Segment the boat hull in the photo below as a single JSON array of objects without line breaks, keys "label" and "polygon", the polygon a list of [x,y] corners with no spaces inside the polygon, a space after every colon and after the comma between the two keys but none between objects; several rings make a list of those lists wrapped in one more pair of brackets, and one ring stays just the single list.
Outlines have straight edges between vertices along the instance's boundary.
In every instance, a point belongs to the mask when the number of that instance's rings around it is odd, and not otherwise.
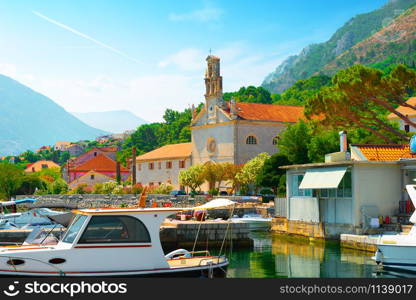
[{"label": "boat hull", "polygon": [[233,218],[231,219],[233,223],[240,223],[247,224],[249,230],[254,231],[268,231],[271,227],[271,219],[269,220],[256,219],[242,218]]},{"label": "boat hull", "polygon": [[392,269],[405,271],[410,272],[416,272],[416,246],[406,245],[378,245],[378,249],[374,260],[382,265],[386,269]]},{"label": "boat hull", "polygon": [[211,267],[185,268],[182,270],[174,270],[170,269],[162,270],[151,270],[125,271],[119,272],[115,271],[107,272],[99,272],[101,273],[93,272],[73,273],[63,274],[52,272],[48,273],[28,272],[0,272],[0,277],[142,277],[146,278],[171,277],[188,278],[192,277],[197,278],[201,277],[208,278],[222,278],[226,277],[228,264],[224,264]]}]

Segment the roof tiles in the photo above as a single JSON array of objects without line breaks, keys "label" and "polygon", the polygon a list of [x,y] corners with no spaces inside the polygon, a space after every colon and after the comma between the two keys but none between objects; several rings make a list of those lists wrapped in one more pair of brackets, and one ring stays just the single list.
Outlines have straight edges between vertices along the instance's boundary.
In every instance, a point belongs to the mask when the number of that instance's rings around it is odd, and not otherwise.
[{"label": "roof tiles", "polygon": [[166,145],[154,150],[139,156],[138,155],[136,159],[139,161],[154,160],[158,159],[160,160],[165,159],[186,158],[191,156],[192,148],[192,143],[181,143],[179,144]]},{"label": "roof tiles", "polygon": [[410,153],[410,145],[351,145],[357,147],[366,158],[371,161],[396,161],[401,159],[405,159],[416,158],[416,155]]}]

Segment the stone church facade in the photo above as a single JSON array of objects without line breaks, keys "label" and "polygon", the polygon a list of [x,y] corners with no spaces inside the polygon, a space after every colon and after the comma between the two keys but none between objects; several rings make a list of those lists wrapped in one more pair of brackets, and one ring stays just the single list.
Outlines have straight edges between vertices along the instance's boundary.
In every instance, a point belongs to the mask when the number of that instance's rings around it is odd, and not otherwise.
[{"label": "stone church facade", "polygon": [[207,69],[205,75],[205,105],[198,115],[194,115],[191,126],[192,138],[192,164],[211,162],[230,162],[236,164],[243,164],[264,151],[271,154],[277,153],[277,135],[286,128],[287,124],[297,122],[303,115],[303,107],[248,103],[236,103],[233,99],[229,102],[223,100],[222,77],[220,73],[220,58],[210,55],[207,59]]},{"label": "stone church facade", "polygon": [[[207,64],[205,75],[205,105],[197,115],[194,109],[190,128],[192,139],[190,145],[191,150],[188,167],[191,165],[202,164],[209,162],[229,162],[240,165],[245,163],[262,152],[273,154],[277,152],[277,135],[291,123],[296,123],[303,115],[303,107],[252,103],[237,103],[233,100],[224,102],[222,77],[220,73],[220,58],[210,55],[206,58]],[[137,181],[146,184],[148,178],[153,178],[152,182],[173,184],[175,189],[180,188],[179,184],[171,178],[179,175],[180,170],[170,175],[168,180],[166,176],[155,178],[155,170],[141,168],[137,173]],[[160,148],[145,154],[156,162],[165,158],[157,156],[161,149]],[[183,148],[184,144],[172,145],[170,153],[175,152],[174,147]],[[142,162],[144,157],[138,157],[138,163]],[[146,159],[146,163],[152,162]]]}]

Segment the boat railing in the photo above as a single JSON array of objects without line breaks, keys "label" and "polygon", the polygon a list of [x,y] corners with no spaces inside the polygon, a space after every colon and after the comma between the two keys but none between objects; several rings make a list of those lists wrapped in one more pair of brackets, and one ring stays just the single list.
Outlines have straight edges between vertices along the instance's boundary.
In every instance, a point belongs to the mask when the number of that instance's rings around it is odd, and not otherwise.
[{"label": "boat railing", "polygon": [[[56,266],[48,262],[43,261],[38,259],[26,257],[10,256],[4,256],[5,259],[6,257],[9,261],[15,259],[25,260],[34,261],[48,266],[56,270],[59,274],[62,277],[66,276],[66,273]],[[15,269],[13,270],[17,271],[17,269],[15,265],[13,264],[9,264]]]},{"label": "boat railing", "polygon": [[192,251],[188,252],[193,256],[202,254],[206,254],[203,256],[210,256],[210,252],[207,250],[203,250],[199,251]]},{"label": "boat railing", "polygon": [[[221,260],[225,258],[224,256],[218,256],[216,257],[204,258],[199,261],[199,266],[202,266],[203,264],[204,261],[205,263],[205,265],[211,265],[215,263],[215,264],[219,264]],[[214,262],[215,261],[217,262]]]}]

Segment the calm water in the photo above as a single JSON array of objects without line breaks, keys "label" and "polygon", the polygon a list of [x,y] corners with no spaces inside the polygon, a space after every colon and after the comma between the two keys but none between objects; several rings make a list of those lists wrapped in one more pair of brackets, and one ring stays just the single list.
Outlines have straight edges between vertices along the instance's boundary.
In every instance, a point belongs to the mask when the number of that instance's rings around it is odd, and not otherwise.
[{"label": "calm water", "polygon": [[314,242],[294,240],[278,234],[258,232],[251,234],[254,241],[254,248],[241,250],[233,249],[232,253],[228,256],[230,260],[227,277],[234,278],[265,278],[288,277],[351,277],[378,277],[416,277],[416,274],[402,274],[394,272],[389,272],[381,270],[371,259],[372,253],[344,249],[340,248],[338,243],[334,242]]}]

